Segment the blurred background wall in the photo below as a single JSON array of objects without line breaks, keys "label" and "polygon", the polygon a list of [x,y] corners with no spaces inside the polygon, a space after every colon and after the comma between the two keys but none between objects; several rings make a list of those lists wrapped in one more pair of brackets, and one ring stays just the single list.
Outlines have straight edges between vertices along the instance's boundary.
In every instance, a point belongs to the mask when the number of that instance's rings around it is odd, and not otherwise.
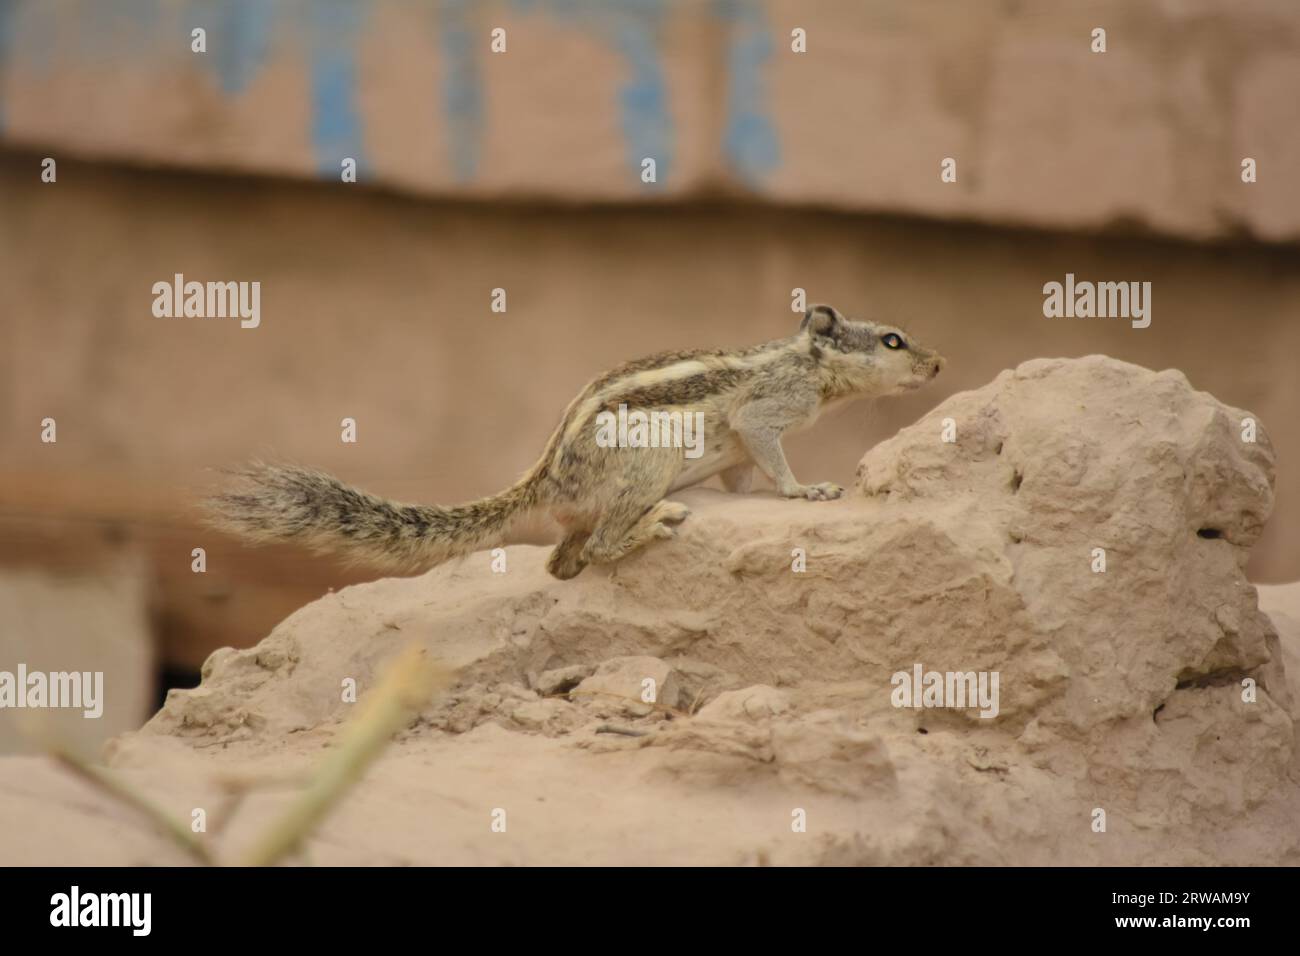
[{"label": "blurred background wall", "polygon": [[[327,590],[365,577],[288,549],[247,550],[200,527],[193,506],[220,469],[252,455],[292,457],[394,498],[449,503],[499,490],[533,462],[566,402],[593,374],[657,349],[748,344],[793,332],[792,289],[856,315],[901,323],[950,358],[938,385],[901,399],[843,409],[788,444],[794,468],[806,480],[848,480],[862,452],[954,391],[977,386],[1028,357],[1105,353],[1154,368],[1181,367],[1196,386],[1258,414],[1279,450],[1278,506],[1249,571],[1260,582],[1298,578],[1300,403],[1300,6],[1290,0],[1158,0],[1133,2],[876,0],[0,0],[0,596],[1,670],[51,647],[118,647],[108,685],[128,724],[149,710],[147,687],[192,683],[211,649],[253,644],[286,614]],[[152,285],[181,273],[187,280],[261,282],[261,324],[154,317]],[[1152,282],[1152,323],[1043,317],[1043,283],[1078,279]],[[80,615],[36,612],[41,603],[93,609]],[[340,442],[342,418],[356,419],[358,442]],[[57,421],[57,443],[41,442],[44,418]],[[1257,162],[1258,182],[1242,182],[1244,158]],[[491,311],[493,289],[506,290],[506,312]],[[956,182],[940,180],[943,160],[955,159]],[[207,571],[191,570],[196,547],[206,549]]]}]

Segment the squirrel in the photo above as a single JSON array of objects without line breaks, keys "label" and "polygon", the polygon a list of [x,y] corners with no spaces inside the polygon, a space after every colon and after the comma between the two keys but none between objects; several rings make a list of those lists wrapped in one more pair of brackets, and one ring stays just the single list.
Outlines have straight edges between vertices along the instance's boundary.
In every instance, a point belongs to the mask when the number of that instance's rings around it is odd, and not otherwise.
[{"label": "squirrel", "polygon": [[[743,349],[664,352],[620,366],[592,380],[569,405],[536,464],[509,488],[492,496],[452,507],[400,504],[357,490],[322,472],[296,466],[255,462],[235,471],[236,485],[208,501],[209,519],[216,526],[252,542],[289,541],[393,571],[415,572],[502,542],[516,518],[545,509],[564,531],[548,560],[547,570],[558,579],[572,579],[589,564],[610,565],[654,540],[671,538],[690,510],[664,496],[717,475],[728,492],[746,493],[756,465],[785,497],[818,501],[839,498],[844,490],[834,483],[801,484],[791,471],[781,445],[782,434],[811,425],[826,408],[852,399],[895,394],[922,386],[938,375],[946,360],[895,327],[848,319],[829,305],[815,305],[806,312],[795,335]],[[619,409],[686,414],[702,425],[702,445],[693,457],[678,442],[658,447],[619,447],[598,439],[598,424]]]}]

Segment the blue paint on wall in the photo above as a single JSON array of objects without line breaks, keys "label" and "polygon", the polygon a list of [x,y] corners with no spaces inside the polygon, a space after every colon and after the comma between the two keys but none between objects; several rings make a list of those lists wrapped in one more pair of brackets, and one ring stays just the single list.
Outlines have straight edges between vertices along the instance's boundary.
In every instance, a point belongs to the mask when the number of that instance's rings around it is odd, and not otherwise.
[{"label": "blue paint on wall", "polygon": [[442,57],[442,98],[453,173],[457,180],[463,182],[473,179],[477,173],[482,147],[484,119],[480,57],[487,53],[489,38],[486,31],[470,29],[470,3],[466,0],[444,0],[439,9],[439,40]]},{"label": "blue paint on wall", "polygon": [[[227,96],[245,95],[272,56],[277,26],[300,26],[309,69],[311,106],[310,131],[317,170],[323,176],[338,177],[341,159],[350,155],[364,168],[364,128],[357,100],[359,42],[374,0],[179,0],[176,8],[165,0],[79,0],[70,7],[50,6],[47,0],[0,0],[0,58],[22,57],[25,66],[39,67],[41,52],[87,56],[157,55],[160,27],[172,37],[161,48],[188,57],[191,28],[202,25],[208,32],[208,52],[200,60]],[[629,174],[638,177],[645,157],[655,158],[658,184],[668,183],[673,173],[677,145],[662,44],[668,18],[686,0],[506,0],[513,14],[552,16],[565,28],[592,33],[624,58],[627,78],[610,93],[623,138]],[[763,86],[775,45],[761,0],[692,0],[728,25],[726,113],[723,145],[728,161],[744,180],[755,182],[780,164],[780,147]],[[431,10],[441,48],[442,102],[452,169],[458,181],[473,180],[481,166],[486,122],[484,87],[491,21],[481,0],[436,0]],[[0,130],[4,122],[4,101],[0,98]]]},{"label": "blue paint on wall", "polygon": [[265,62],[269,49],[277,4],[259,0],[191,0],[191,24],[186,28],[191,30],[206,11],[212,25],[208,27],[207,61],[215,71],[223,91],[229,95],[243,94]]},{"label": "blue paint on wall", "polygon": [[728,77],[726,119],[724,134],[724,148],[728,158],[742,179],[752,184],[756,183],[780,164],[779,140],[773,123],[769,116],[763,82],[764,66],[773,54],[774,42],[762,9],[757,4],[730,0],[718,0],[716,10],[731,23],[731,40],[727,59]]},{"label": "blue paint on wall", "polygon": [[323,178],[338,179],[342,171],[341,163],[346,156],[356,159],[359,175],[364,172],[363,137],[356,99],[357,70],[356,61],[360,30],[366,5],[353,0],[311,0],[307,7],[309,14],[309,47],[311,90],[311,132],[318,174]]},{"label": "blue paint on wall", "polygon": [[[662,58],[661,39],[666,19],[675,6],[673,0],[512,0],[512,8],[520,14],[543,10],[573,28],[591,29],[624,55],[630,75],[616,96],[628,164],[639,174],[643,158],[655,157],[659,184],[668,181],[675,154],[675,133]],[[711,12],[729,26],[730,38],[727,53],[727,94],[723,145],[727,159],[741,179],[754,184],[780,164],[779,138],[769,112],[764,85],[766,67],[776,46],[766,20],[765,5],[759,0],[713,0]]]},{"label": "blue paint on wall", "polygon": [[645,2],[633,4],[624,0],[625,10],[617,29],[619,47],[625,56],[631,75],[619,92],[620,121],[626,145],[629,164],[640,174],[644,158],[654,158],[656,170],[656,185],[661,186],[670,179],[674,154],[674,129],[668,106],[666,85],[658,39],[662,6]]},{"label": "blue paint on wall", "polygon": [[675,0],[512,0],[511,6],[516,13],[524,14],[544,11],[571,29],[588,29],[622,54],[627,64],[629,78],[617,91],[616,103],[629,167],[639,178],[643,159],[654,158],[656,165],[656,185],[664,184],[670,174],[674,158],[675,134],[668,98],[660,41],[665,16]]}]

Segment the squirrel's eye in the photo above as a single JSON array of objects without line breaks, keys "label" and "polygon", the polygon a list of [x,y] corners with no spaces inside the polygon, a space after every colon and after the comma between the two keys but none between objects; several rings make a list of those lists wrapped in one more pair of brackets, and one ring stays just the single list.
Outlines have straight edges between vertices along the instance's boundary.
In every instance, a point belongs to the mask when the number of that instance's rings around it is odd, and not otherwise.
[{"label": "squirrel's eye", "polygon": [[905,343],[901,337],[893,333],[889,333],[882,338],[883,345],[892,350],[896,350],[904,347]]}]

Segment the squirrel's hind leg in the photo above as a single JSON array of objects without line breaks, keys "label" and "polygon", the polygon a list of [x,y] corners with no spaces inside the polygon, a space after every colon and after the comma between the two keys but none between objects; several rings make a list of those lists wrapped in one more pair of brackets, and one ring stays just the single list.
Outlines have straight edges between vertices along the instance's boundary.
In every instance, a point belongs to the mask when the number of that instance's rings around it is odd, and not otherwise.
[{"label": "squirrel's hind leg", "polygon": [[687,517],[689,509],[680,503],[662,500],[683,468],[681,449],[632,448],[620,450],[628,464],[612,500],[607,503],[582,551],[582,557],[592,564],[609,564],[617,561],[653,540],[671,538],[676,534],[669,525],[679,523]]},{"label": "squirrel's hind leg", "polygon": [[665,500],[657,502],[627,526],[624,514],[611,514],[598,525],[583,549],[583,557],[591,563],[598,564],[614,563],[641,547],[655,540],[672,538],[677,533],[669,526],[684,521],[690,510],[680,503]]}]

